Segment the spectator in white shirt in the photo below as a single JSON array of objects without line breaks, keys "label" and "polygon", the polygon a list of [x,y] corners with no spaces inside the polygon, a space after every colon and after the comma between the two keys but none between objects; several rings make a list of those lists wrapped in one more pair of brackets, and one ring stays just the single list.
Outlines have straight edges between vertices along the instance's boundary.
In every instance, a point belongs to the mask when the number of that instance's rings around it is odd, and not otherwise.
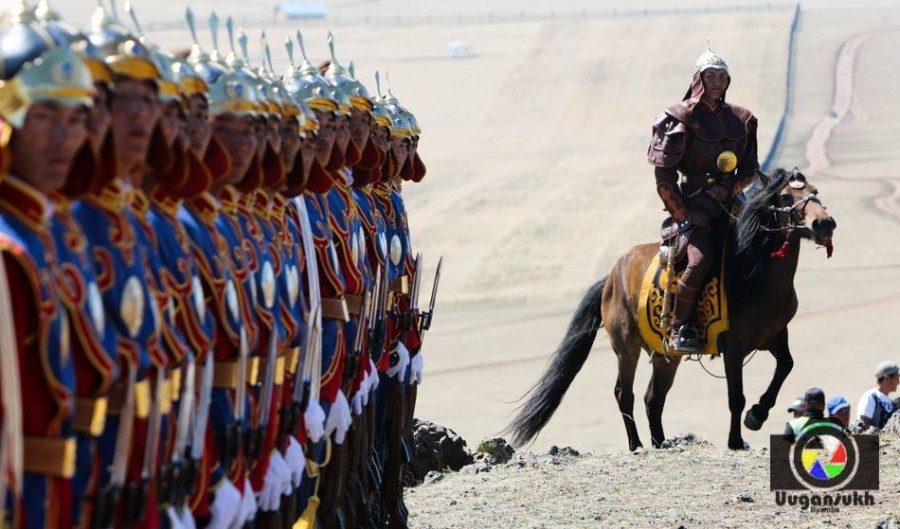
[{"label": "spectator in white shirt", "polygon": [[897,390],[900,379],[900,367],[896,362],[886,361],[878,365],[875,373],[877,385],[864,393],[861,397],[857,408],[858,412],[858,420],[864,427],[873,426],[877,428],[883,428],[895,410],[894,404],[888,395]]}]

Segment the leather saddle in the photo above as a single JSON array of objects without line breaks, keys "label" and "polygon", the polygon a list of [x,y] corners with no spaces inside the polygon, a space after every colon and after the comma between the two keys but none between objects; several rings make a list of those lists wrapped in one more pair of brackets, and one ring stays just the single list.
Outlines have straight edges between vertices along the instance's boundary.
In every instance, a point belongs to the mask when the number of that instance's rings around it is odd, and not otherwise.
[{"label": "leather saddle", "polygon": [[667,267],[670,258],[674,259],[673,264],[677,265],[683,261],[686,257],[687,247],[693,228],[691,228],[683,232],[679,230],[678,223],[670,216],[663,221],[660,232],[661,234],[661,240],[659,254],[659,265],[663,268]]}]

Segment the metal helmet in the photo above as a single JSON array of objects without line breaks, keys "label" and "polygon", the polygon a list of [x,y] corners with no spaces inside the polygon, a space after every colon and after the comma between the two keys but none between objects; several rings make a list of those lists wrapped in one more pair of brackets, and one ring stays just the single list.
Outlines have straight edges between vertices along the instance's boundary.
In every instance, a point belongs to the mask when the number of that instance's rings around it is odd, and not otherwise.
[{"label": "metal helmet", "polygon": [[[296,101],[303,102],[312,109],[327,112],[338,112],[339,106],[333,88],[323,77],[318,74],[318,70],[309,61],[306,53],[302,34],[298,30],[296,36],[303,60],[302,64],[297,68],[290,67],[282,79],[287,91]],[[293,47],[286,44],[291,64],[293,66]]]},{"label": "metal helmet", "polygon": [[27,60],[12,78],[0,82],[0,115],[15,128],[22,128],[27,113],[33,104],[43,101],[53,101],[71,108],[80,106],[91,107],[93,103],[93,82],[90,71],[78,55],[70,49],[62,47],[52,49]]},{"label": "metal helmet", "polygon": [[[185,12],[185,18],[193,40],[192,50],[185,61],[185,64],[192,69],[197,77],[204,82],[207,87],[213,83],[222,75],[227,71],[224,65],[212,59],[212,54],[205,52],[200,45],[197,36],[195,19],[192,10],[188,7]],[[218,26],[218,18],[214,11],[210,17],[209,22],[214,48],[217,48]],[[188,75],[186,73],[180,76],[176,74],[180,79]],[[181,69],[181,67],[176,66],[176,69]]]},{"label": "metal helmet", "polygon": [[723,70],[728,74],[728,67],[723,57],[716,52],[712,51],[710,47],[710,40],[707,36],[707,50],[698,59],[695,65],[695,70],[702,73],[704,71],[708,69],[718,69]]},{"label": "metal helmet", "polygon": [[156,67],[160,75],[157,83],[160,100],[164,103],[180,100],[181,94],[180,85],[174,74],[173,67],[177,59],[173,54],[150,42],[146,37],[138,20],[136,13],[130,0],[125,1],[125,11],[131,18],[140,43],[145,46],[148,58]]},{"label": "metal helmet", "polygon": [[376,76],[376,85],[380,101],[384,106],[391,121],[391,133],[392,137],[412,138],[413,134],[413,126],[414,118],[410,119],[412,114],[399,103],[399,101],[388,86],[386,95],[381,96],[380,76]]},{"label": "metal helmet", "polygon": [[[235,49],[234,23],[230,15],[226,21],[226,29],[230,45],[230,49],[224,61],[233,74],[244,79],[247,83],[251,92],[250,97],[245,101],[251,101],[256,105],[255,112],[255,116],[263,116],[268,113],[267,96],[260,91],[261,82],[259,77],[255,72],[250,69],[247,59],[248,52],[247,45],[247,35],[242,31],[237,39],[242,51],[241,57]],[[267,90],[267,86],[263,84],[263,88]]]},{"label": "metal helmet", "polygon": [[330,82],[341,96],[339,103],[346,102],[354,108],[371,112],[373,108],[373,103],[364,85],[356,79],[338,62],[335,52],[335,46],[333,34],[329,31],[328,36],[328,44],[330,52],[330,63],[324,75],[325,79]]},{"label": "metal helmet", "polygon": [[27,6],[24,0],[19,0],[10,10],[0,31],[0,79],[5,80],[13,78],[26,63],[35,59],[55,45],[55,40],[43,25],[37,23],[34,11]]},{"label": "metal helmet", "polygon": [[85,36],[72,25],[62,20],[58,13],[50,7],[49,0],[40,0],[34,10],[34,15],[43,28],[53,39],[57,46],[63,47],[72,45],[76,41]]},{"label": "metal helmet", "polygon": [[120,22],[115,14],[108,14],[102,6],[98,6],[92,18],[90,32],[87,37],[96,50],[98,57],[102,57],[111,70],[114,76],[125,77],[140,81],[149,81],[159,86],[162,77],[159,69],[154,62],[149,51],[140,38],[134,35]]}]

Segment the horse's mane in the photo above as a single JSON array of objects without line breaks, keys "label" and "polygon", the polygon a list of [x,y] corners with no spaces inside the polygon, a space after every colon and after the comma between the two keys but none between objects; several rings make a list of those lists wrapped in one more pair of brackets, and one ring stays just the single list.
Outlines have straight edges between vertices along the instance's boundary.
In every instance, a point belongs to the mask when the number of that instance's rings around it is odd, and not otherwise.
[{"label": "horse's mane", "polygon": [[764,187],[758,186],[753,186],[748,194],[748,198],[736,222],[735,235],[735,252],[738,257],[746,258],[752,263],[746,276],[751,277],[760,271],[774,234],[770,229],[775,218],[770,208],[781,191],[796,172],[778,168],[772,173],[768,182]]}]

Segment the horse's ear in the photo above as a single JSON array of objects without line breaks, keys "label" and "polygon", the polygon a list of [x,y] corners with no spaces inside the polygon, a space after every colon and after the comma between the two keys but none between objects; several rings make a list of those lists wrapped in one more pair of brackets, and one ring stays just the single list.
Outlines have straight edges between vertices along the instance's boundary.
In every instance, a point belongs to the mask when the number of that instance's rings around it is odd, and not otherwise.
[{"label": "horse's ear", "polygon": [[757,176],[759,180],[764,188],[767,187],[771,179],[771,177],[762,171],[757,171]]}]

